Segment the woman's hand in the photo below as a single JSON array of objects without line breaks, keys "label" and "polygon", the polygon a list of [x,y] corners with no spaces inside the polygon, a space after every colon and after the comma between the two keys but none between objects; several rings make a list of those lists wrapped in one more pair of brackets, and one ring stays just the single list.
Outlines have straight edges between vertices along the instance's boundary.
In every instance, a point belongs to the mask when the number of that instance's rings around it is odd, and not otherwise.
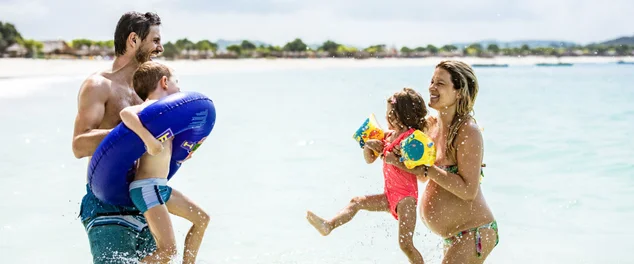
[{"label": "woman's hand", "polygon": [[387,153],[386,154],[384,158],[385,162],[389,164],[393,165],[401,169],[407,169],[404,164],[400,161],[400,148],[397,149],[396,146],[393,150]]}]

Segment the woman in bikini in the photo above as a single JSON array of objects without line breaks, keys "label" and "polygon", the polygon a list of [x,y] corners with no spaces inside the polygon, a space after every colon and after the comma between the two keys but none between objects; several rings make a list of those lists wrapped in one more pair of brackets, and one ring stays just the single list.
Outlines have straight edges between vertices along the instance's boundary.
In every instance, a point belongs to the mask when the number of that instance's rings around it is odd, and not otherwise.
[{"label": "woman in bikini", "polygon": [[421,219],[431,231],[443,237],[444,241],[444,264],[483,263],[499,241],[497,224],[480,188],[483,154],[483,141],[480,128],[471,114],[479,88],[477,79],[472,68],[463,62],[450,60],[439,63],[436,67],[429,88],[430,97],[429,106],[438,111],[438,117],[428,117],[429,135],[436,144],[437,154],[435,165],[430,167],[420,166],[408,171],[399,160],[398,149],[386,154],[386,162],[417,175],[420,180],[429,180],[419,202]]}]

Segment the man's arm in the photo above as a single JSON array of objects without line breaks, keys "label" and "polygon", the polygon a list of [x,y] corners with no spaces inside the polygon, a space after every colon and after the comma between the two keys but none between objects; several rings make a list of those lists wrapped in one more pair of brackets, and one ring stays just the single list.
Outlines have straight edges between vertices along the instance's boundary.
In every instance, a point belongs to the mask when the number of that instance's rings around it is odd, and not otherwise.
[{"label": "man's arm", "polygon": [[109,87],[105,86],[101,81],[93,76],[85,81],[80,89],[78,97],[78,110],[74,125],[74,131],[72,143],[72,149],[76,158],[81,158],[91,156],[105,136],[112,130],[110,129],[97,129],[100,125],[103,119],[105,110],[105,105],[109,96]]}]

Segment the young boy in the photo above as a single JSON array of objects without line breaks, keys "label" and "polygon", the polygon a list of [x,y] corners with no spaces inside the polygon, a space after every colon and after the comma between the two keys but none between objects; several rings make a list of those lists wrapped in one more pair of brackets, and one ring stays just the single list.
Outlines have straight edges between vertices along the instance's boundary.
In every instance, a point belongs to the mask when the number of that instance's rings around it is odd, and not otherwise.
[{"label": "young boy", "polygon": [[134,74],[133,79],[133,85],[136,92],[145,103],[124,108],[120,114],[123,123],[140,137],[146,146],[147,152],[139,160],[135,178],[129,187],[131,199],[135,205],[143,214],[147,220],[148,225],[157,245],[157,250],[143,259],[140,263],[167,263],[176,256],[177,251],[174,233],[169,213],[185,218],[193,224],[186,237],[183,263],[194,263],[208,223],[210,218],[199,206],[179,192],[167,186],[167,177],[169,170],[172,151],[172,138],[160,143],[142,124],[138,116],[139,112],[149,105],[168,95],[179,92],[178,81],[173,75],[171,70],[164,65],[157,62],[150,61],[142,64]]}]

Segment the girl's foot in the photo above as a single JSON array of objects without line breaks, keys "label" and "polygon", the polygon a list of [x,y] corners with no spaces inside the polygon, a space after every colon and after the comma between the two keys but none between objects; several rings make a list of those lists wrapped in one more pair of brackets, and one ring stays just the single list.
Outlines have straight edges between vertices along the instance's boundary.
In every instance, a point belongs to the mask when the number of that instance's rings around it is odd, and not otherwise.
[{"label": "girl's foot", "polygon": [[329,223],[325,220],[319,217],[310,211],[307,211],[307,215],[306,217],[310,224],[316,228],[318,230],[321,235],[326,236],[332,231],[332,229]]}]

